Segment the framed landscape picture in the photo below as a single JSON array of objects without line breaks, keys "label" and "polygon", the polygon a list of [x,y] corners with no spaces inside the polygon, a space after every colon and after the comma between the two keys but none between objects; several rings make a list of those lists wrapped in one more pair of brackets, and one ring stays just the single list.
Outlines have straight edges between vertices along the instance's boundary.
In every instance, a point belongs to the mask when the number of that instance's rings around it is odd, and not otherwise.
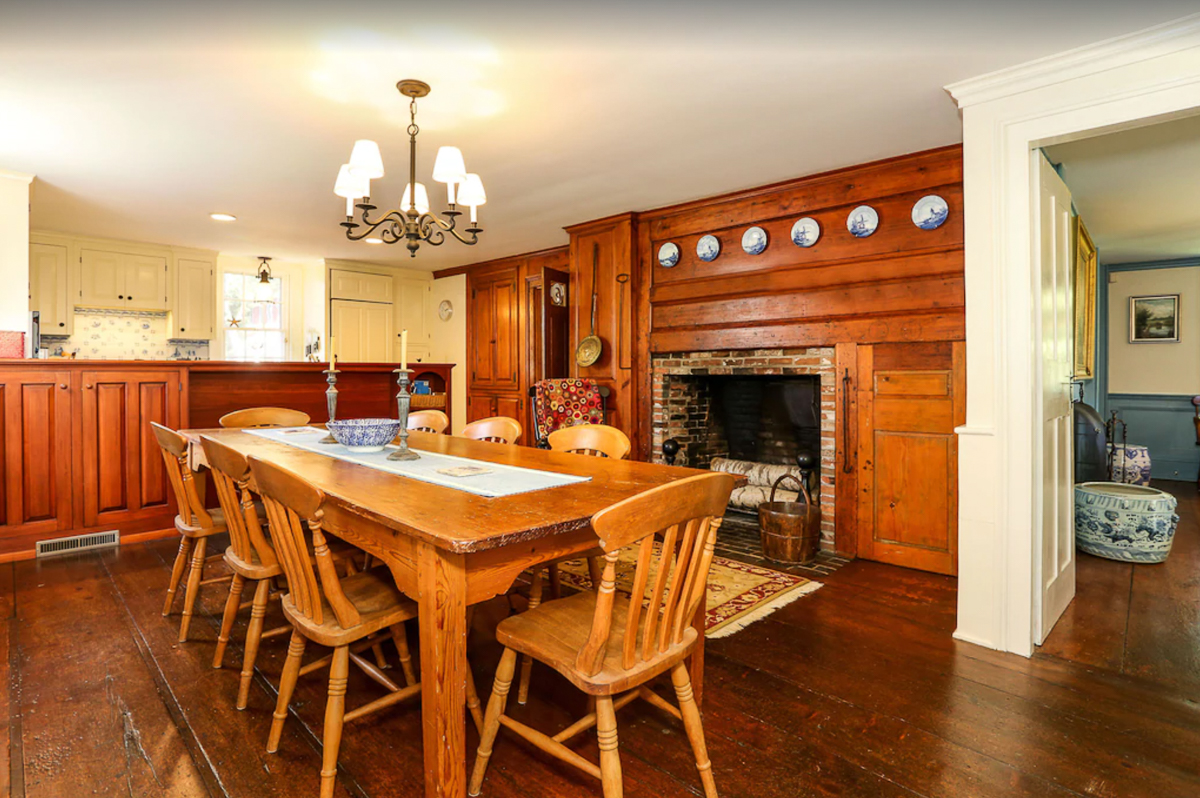
[{"label": "framed landscape picture", "polygon": [[1130,297],[1130,343],[1176,343],[1180,342],[1179,331],[1179,295],[1142,296]]},{"label": "framed landscape picture", "polygon": [[1097,261],[1097,250],[1080,217],[1076,216],[1074,220],[1075,234],[1075,261],[1073,283],[1074,307],[1074,378],[1078,380],[1092,379],[1094,374],[1096,335]]}]

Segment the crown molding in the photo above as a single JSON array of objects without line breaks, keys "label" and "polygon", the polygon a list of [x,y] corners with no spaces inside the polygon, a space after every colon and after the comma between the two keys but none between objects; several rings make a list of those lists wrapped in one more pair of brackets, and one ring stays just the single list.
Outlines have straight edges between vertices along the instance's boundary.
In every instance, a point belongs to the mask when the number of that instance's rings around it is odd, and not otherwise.
[{"label": "crown molding", "polygon": [[1109,39],[948,85],[944,87],[961,109],[1066,81],[1082,76],[1200,46],[1200,14],[1195,14],[1137,32]]},{"label": "crown molding", "polygon": [[23,184],[29,185],[36,175],[22,173],[8,170],[0,169],[0,179],[8,179],[25,183]]}]

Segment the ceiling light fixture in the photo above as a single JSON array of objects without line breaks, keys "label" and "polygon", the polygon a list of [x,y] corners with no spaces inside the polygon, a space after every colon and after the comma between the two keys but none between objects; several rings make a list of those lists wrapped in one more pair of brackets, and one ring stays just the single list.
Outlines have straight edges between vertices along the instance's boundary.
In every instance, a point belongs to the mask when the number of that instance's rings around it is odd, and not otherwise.
[{"label": "ceiling light fixture", "polygon": [[212,220],[224,222],[232,222],[237,220],[237,217],[231,214],[218,212],[214,212],[209,215]]},{"label": "ceiling light fixture", "polygon": [[270,301],[272,293],[271,286],[271,281],[273,277],[270,265],[271,257],[265,256],[258,256],[260,263],[256,273],[258,278],[253,293],[253,299],[257,301],[264,302]]},{"label": "ceiling light fixture", "polygon": [[[348,239],[356,241],[377,239],[384,243],[393,244],[405,241],[411,257],[415,257],[422,241],[437,247],[443,243],[447,232],[466,245],[475,245],[482,228],[478,226],[478,206],[485,204],[487,198],[478,174],[467,173],[461,151],[455,147],[439,147],[432,174],[432,180],[446,184],[448,209],[442,213],[445,219],[430,213],[428,193],[424,184],[416,181],[416,139],[419,129],[416,123],[416,99],[429,95],[430,85],[416,80],[402,80],[396,84],[399,92],[410,99],[410,124],[407,129],[410,138],[409,177],[399,209],[388,211],[383,217],[373,220],[370,215],[377,207],[370,203],[370,180],[383,177],[384,169],[378,143],[368,140],[356,140],[349,163],[340,168],[335,184],[335,194],[347,200],[346,221],[342,222]],[[461,234],[456,227],[456,218],[463,213],[456,208],[460,204],[470,207],[470,226]],[[353,219],[355,207],[362,211],[361,224]],[[361,233],[356,232],[361,225],[366,227]]]}]

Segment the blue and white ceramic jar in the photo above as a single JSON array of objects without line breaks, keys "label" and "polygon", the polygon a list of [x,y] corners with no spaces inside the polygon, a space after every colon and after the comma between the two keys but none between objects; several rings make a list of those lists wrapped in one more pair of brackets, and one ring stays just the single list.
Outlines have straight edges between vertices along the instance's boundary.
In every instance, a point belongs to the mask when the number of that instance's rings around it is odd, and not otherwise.
[{"label": "blue and white ceramic jar", "polygon": [[1112,481],[1122,483],[1138,485],[1149,485],[1151,480],[1151,471],[1152,465],[1149,451],[1146,446],[1131,444],[1109,444],[1113,467],[1112,476]]},{"label": "blue and white ceramic jar", "polygon": [[1179,518],[1176,513],[1177,501],[1174,496],[1153,488],[1109,482],[1086,482],[1075,486],[1075,528],[1077,547],[1084,552],[1109,559],[1138,563],[1157,563],[1165,561],[1170,552]]}]

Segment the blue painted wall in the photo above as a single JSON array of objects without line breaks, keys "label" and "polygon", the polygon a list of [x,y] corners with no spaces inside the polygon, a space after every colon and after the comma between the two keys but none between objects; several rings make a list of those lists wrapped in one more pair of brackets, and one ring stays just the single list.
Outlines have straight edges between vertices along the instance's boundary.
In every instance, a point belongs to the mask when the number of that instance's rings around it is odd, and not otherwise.
[{"label": "blue painted wall", "polygon": [[[1102,263],[1098,267],[1096,379],[1085,385],[1084,400],[1096,408],[1106,420],[1111,410],[1116,410],[1129,428],[1128,442],[1148,446],[1151,456],[1153,477],[1159,479],[1196,481],[1200,470],[1200,446],[1196,446],[1196,437],[1193,423],[1194,409],[1189,395],[1109,393],[1109,361],[1108,352],[1109,330],[1109,275],[1115,272],[1165,269],[1200,266],[1200,257],[1167,261],[1107,265]],[[1200,362],[1194,366],[1200,371]]]}]

